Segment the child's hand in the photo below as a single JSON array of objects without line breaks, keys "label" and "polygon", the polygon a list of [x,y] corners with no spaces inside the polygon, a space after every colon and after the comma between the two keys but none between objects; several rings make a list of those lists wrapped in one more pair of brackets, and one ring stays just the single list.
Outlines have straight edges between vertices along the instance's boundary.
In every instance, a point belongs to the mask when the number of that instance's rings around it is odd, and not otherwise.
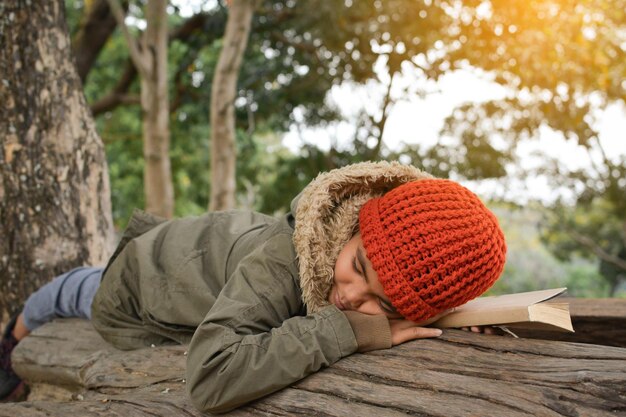
[{"label": "child's hand", "polygon": [[460,330],[469,331],[477,333],[482,333],[492,335],[496,334],[500,334],[497,330],[497,329],[491,326],[473,326],[469,327],[461,327]]},{"label": "child's hand", "polygon": [[393,346],[412,340],[426,338],[438,337],[442,334],[442,330],[435,328],[423,327],[434,322],[453,311],[453,309],[442,312],[438,315],[420,323],[416,323],[408,320],[400,319],[390,319],[389,321],[391,330],[392,342]]},{"label": "child's hand", "polygon": [[391,330],[392,342],[393,346],[412,340],[426,338],[439,337],[442,333],[441,329],[422,327],[425,323],[416,323],[408,320],[400,319],[390,319],[389,321]]}]

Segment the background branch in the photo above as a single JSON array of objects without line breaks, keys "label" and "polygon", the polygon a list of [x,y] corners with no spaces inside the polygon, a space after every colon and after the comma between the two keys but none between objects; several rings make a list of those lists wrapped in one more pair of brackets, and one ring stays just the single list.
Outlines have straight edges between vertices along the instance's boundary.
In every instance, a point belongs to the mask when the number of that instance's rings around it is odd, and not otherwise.
[{"label": "background branch", "polygon": [[130,56],[138,72],[143,76],[148,76],[150,71],[144,55],[136,38],[132,36],[125,22],[125,13],[118,0],[107,0],[114,16],[127,43]]},{"label": "background branch", "polygon": [[603,248],[590,238],[581,234],[574,230],[569,229],[565,232],[572,237],[575,241],[591,250],[596,256],[601,259],[618,267],[626,271],[626,261],[623,260],[616,256],[612,255],[604,250]]}]

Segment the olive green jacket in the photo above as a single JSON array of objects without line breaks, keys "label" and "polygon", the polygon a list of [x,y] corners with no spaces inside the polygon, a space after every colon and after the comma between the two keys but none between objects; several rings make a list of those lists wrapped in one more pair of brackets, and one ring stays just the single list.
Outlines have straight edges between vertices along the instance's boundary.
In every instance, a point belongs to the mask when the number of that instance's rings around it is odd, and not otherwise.
[{"label": "olive green jacket", "polygon": [[332,267],[341,248],[353,234],[358,223],[358,210],[365,201],[403,182],[424,177],[423,173],[411,167],[384,163],[364,163],[323,174],[311,183],[292,204],[292,211],[278,219],[256,213],[237,211],[209,213],[202,216],[164,221],[137,210],[133,216],[118,248],[108,264],[92,307],[92,318],[95,327],[106,340],[123,350],[172,343],[189,343],[187,367],[187,387],[193,404],[202,411],[223,412],[280,389],[358,350],[363,351],[391,346],[390,330],[386,316],[368,316],[352,312],[346,314],[325,300],[332,284]]}]

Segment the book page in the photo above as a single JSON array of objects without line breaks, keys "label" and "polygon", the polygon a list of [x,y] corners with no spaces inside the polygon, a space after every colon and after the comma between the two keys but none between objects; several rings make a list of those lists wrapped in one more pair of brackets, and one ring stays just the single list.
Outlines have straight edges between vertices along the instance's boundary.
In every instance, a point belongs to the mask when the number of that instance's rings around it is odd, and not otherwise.
[{"label": "book page", "polygon": [[450,313],[450,316],[461,313],[482,310],[500,309],[507,307],[525,307],[551,299],[563,293],[567,288],[559,288],[557,289],[552,289],[521,293],[477,298],[461,306],[456,308],[454,312]]}]

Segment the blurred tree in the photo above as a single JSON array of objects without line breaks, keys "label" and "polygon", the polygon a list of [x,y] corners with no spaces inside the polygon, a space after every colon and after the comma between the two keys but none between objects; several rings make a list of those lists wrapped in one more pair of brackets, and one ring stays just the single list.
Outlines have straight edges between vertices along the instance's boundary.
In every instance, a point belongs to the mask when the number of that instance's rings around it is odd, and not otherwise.
[{"label": "blurred tree", "polygon": [[[360,2],[339,0],[298,2],[286,0],[262,2],[255,16],[238,83],[235,102],[238,137],[252,137],[253,143],[294,126],[323,126],[341,119],[341,112],[326,97],[333,86],[348,84],[352,86],[380,84],[381,93],[377,100],[365,100],[363,110],[355,120],[354,146],[336,142],[329,151],[316,150],[317,142],[304,146],[298,156],[281,155],[282,162],[296,171],[285,169],[281,207],[318,171],[361,159],[402,158],[442,177],[452,172],[470,179],[504,177],[515,159],[515,146],[523,140],[533,138],[542,126],[549,126],[595,151],[599,149],[591,125],[595,110],[624,98],[624,53],[623,48],[624,0],[600,1],[534,1],[524,5],[498,1],[449,2],[433,0],[415,1],[399,0]],[[197,7],[194,16],[182,18],[174,6],[169,17],[174,29],[170,35],[172,115],[173,148],[187,148],[178,132],[193,144],[191,149],[209,150],[195,135],[203,131],[206,120],[217,58],[225,20],[224,6],[218,4],[215,8]],[[403,98],[426,94],[421,85],[399,86],[399,74],[413,73],[418,79],[435,80],[452,70],[482,68],[508,91],[506,98],[476,105],[464,104],[448,117],[441,142],[432,148],[417,144],[392,153],[382,141],[391,107]],[[115,48],[115,35],[103,51],[85,90],[95,106],[102,93],[115,88],[117,77],[125,81],[124,58]],[[179,166],[187,172],[174,175],[178,201],[196,198],[200,207],[209,198],[197,189],[210,182],[197,168],[208,156],[197,151]],[[134,136],[132,123],[127,128],[111,105],[98,121]],[[598,165],[599,172],[613,177],[621,162],[609,157]],[[114,104],[127,103],[134,84],[125,82]],[[237,177],[237,190],[244,192],[247,179]],[[200,182],[197,187],[184,185],[184,178]],[[122,141],[111,140],[109,147],[121,147]],[[252,158],[255,164],[272,158]],[[617,193],[625,189],[616,181]],[[260,195],[258,201],[273,200]]]},{"label": "blurred tree", "polygon": [[[332,21],[343,18],[340,12],[346,6],[338,1],[329,5],[317,3],[298,8],[295,2],[265,2],[254,22],[254,30],[244,62],[236,104],[237,125],[249,135],[260,134],[267,131],[286,129],[291,122],[294,108],[300,108],[309,124],[335,119],[337,112],[325,103],[326,92],[344,77],[337,78],[337,74],[349,74],[351,65],[358,69],[361,79],[366,70],[373,73],[364,63],[368,60],[345,51],[345,42],[340,37],[355,37],[354,33],[331,30]],[[188,22],[197,21],[196,16],[209,16],[192,31],[174,30],[187,34],[172,43],[175,73],[171,74],[175,131],[201,131],[189,123],[204,123],[195,113],[206,110],[211,89],[207,82],[213,78],[216,58],[219,50],[213,42],[216,38],[217,16],[224,17],[219,5],[217,10],[202,12],[186,20],[171,14],[177,28],[189,27]],[[113,39],[104,50],[86,86],[87,95],[94,101],[93,110],[110,120],[100,119],[99,125],[115,125],[115,131],[126,131],[125,137],[133,136],[120,122],[121,112],[109,113],[118,105],[131,102],[133,74],[121,69],[125,65]],[[367,18],[358,15],[352,29],[360,31],[364,24],[357,21]],[[202,175],[175,175],[175,178],[190,178],[205,181]],[[110,147],[123,147],[120,141],[105,138]],[[237,178],[239,190],[250,179]],[[320,22],[328,23],[328,30],[314,27]],[[137,192],[123,193],[138,201]],[[100,100],[101,92],[112,90],[112,94],[107,94]],[[176,184],[177,190],[194,188]],[[320,35],[328,36],[328,42],[316,38]],[[112,168],[117,162],[110,155]],[[116,73],[123,74],[118,82]],[[334,48],[328,51],[325,43]],[[293,28],[296,23],[299,27],[297,32]],[[339,61],[332,50],[337,50]],[[353,64],[344,65],[342,60]],[[104,108],[108,113],[99,113]],[[363,14],[362,9],[354,11]],[[315,30],[315,37],[309,32]],[[291,190],[290,195],[297,191]]]},{"label": "blurred tree", "polygon": [[[194,60],[206,45],[210,45],[217,39],[221,39],[224,29],[226,18],[222,8],[218,7],[207,12],[200,12],[186,19],[181,18],[175,14],[169,16],[174,28],[169,34],[168,39],[170,49],[174,45],[186,51],[184,55],[175,54],[167,60],[176,67],[176,72],[173,77],[173,90],[175,94],[169,111],[175,112],[181,103],[181,98],[183,94],[194,96],[193,92],[189,95],[188,86],[180,82],[183,74],[192,70]],[[130,105],[139,104],[139,100],[132,94],[132,87],[137,75],[134,65],[130,59],[126,60],[119,56],[119,48],[105,48],[96,72],[101,75],[105,66],[108,70],[105,78],[91,83],[100,87],[104,84],[105,89],[94,91],[91,108],[95,116],[111,111],[121,105]],[[77,25],[81,20],[85,21],[83,3],[72,0],[68,0],[68,10],[73,11],[70,15],[70,25]],[[77,61],[86,60],[81,54],[94,54],[76,48]],[[115,35],[108,44],[116,43]]]},{"label": "blurred tree", "polygon": [[626,249],[623,216],[618,216],[611,200],[603,196],[596,196],[592,201],[580,203],[574,209],[561,203],[544,214],[542,239],[560,260],[568,260],[575,256],[581,256],[587,258],[597,258],[599,266],[598,271],[607,284],[609,296],[614,296],[620,285],[626,281]]},{"label": "blurred tree", "polygon": [[[596,260],[591,258],[586,254],[572,254],[564,258],[557,258],[546,246],[543,240],[541,224],[545,216],[554,213],[539,204],[530,204],[524,207],[506,203],[490,204],[490,208],[496,213],[507,240],[507,263],[502,276],[490,290],[490,294],[502,294],[562,287],[568,287],[568,296],[583,297],[606,297],[609,293],[609,286],[599,273]],[[626,295],[626,291],[622,291],[619,295]]]},{"label": "blurred tree", "polygon": [[104,264],[111,253],[113,240],[108,173],[103,147],[86,104],[80,80],[73,65],[62,1],[28,2],[10,0],[0,3],[0,126],[0,272],[0,321],[5,314],[18,312],[27,296],[51,278],[76,266]]},{"label": "blurred tree", "polygon": [[167,0],[151,0],[145,6],[146,29],[137,40],[130,32],[125,22],[125,13],[118,0],[108,0],[110,8],[124,36],[132,62],[140,77],[144,165],[144,190],[146,211],[167,218],[172,217],[174,210],[174,195],[169,152],[170,144],[170,133],[169,90],[167,73],[168,47]]},{"label": "blurred tree", "polygon": [[237,82],[243,57],[248,41],[253,16],[259,0],[236,0],[230,2],[227,22],[221,49],[214,73],[212,84],[210,119],[211,131],[211,195],[209,207],[211,211],[235,209],[236,160],[237,156],[236,151],[235,100],[237,93]]}]

